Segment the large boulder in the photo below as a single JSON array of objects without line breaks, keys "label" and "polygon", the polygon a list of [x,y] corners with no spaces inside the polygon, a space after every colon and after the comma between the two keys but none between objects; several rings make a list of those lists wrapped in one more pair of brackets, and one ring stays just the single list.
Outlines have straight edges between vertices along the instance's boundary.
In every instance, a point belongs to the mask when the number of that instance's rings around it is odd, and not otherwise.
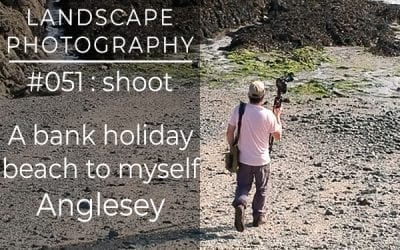
[{"label": "large boulder", "polygon": [[27,9],[30,8],[34,17],[39,19],[42,14],[43,16],[45,1],[43,0],[1,0],[0,3],[0,97],[10,97],[19,92],[25,87],[25,74],[30,68],[30,66],[18,64],[10,64],[8,60],[14,60],[28,58],[35,59],[43,56],[42,53],[35,54],[31,49],[26,55],[23,50],[13,49],[8,52],[7,43],[7,37],[12,36],[16,36],[20,38],[26,37],[32,40],[34,35],[38,35],[41,31],[39,29],[33,30],[27,25],[26,17]]}]

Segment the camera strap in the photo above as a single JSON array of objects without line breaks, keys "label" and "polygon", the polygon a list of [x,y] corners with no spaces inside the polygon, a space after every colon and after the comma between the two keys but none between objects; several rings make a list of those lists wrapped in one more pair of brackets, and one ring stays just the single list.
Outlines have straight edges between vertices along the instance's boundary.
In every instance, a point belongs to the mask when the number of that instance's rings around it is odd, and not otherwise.
[{"label": "camera strap", "polygon": [[238,122],[237,135],[234,141],[234,144],[235,146],[238,142],[240,135],[242,119],[243,115],[245,111],[246,105],[246,103],[242,102],[240,102],[239,109],[239,117]]}]

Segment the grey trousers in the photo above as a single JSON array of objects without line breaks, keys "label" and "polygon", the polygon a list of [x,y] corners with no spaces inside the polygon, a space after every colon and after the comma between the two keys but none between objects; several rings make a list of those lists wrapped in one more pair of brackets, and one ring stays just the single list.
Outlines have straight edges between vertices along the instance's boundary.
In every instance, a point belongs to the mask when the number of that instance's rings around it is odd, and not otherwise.
[{"label": "grey trousers", "polygon": [[237,173],[237,185],[235,194],[235,198],[232,204],[235,208],[239,205],[243,205],[247,207],[248,196],[252,186],[254,179],[255,181],[256,191],[252,202],[253,216],[261,215],[266,213],[265,207],[267,198],[267,185],[270,173],[270,164],[262,166],[252,166],[240,163],[238,172]]}]

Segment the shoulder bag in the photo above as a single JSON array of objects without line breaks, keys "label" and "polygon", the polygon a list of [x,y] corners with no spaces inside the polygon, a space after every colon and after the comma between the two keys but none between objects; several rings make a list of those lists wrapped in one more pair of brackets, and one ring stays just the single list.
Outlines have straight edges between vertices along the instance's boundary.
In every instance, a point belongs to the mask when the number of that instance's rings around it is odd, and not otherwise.
[{"label": "shoulder bag", "polygon": [[238,171],[239,165],[239,152],[238,145],[237,145],[239,140],[241,128],[242,118],[245,110],[246,104],[242,102],[240,102],[239,111],[239,117],[237,130],[237,134],[234,141],[233,145],[230,147],[230,151],[225,154],[225,167],[228,171],[232,173],[236,173]]}]

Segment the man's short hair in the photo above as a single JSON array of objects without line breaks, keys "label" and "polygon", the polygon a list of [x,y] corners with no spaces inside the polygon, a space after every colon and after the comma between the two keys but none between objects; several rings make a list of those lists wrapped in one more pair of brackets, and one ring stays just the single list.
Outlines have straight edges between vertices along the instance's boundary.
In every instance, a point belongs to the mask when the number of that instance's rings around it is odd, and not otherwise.
[{"label": "man's short hair", "polygon": [[252,104],[257,104],[261,102],[264,98],[264,96],[260,97],[256,97],[258,98],[254,97],[249,97],[249,102]]}]

